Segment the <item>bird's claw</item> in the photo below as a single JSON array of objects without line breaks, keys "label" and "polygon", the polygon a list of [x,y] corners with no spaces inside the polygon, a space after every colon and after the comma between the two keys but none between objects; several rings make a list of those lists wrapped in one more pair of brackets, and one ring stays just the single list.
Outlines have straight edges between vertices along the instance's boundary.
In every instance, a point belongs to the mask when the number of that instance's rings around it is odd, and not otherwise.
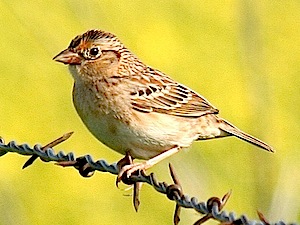
[{"label": "bird's claw", "polygon": [[121,181],[126,184],[131,185],[135,183],[130,180],[131,175],[137,175],[142,171],[145,169],[145,165],[142,163],[130,163],[132,164],[128,164],[121,167],[118,174],[116,182],[117,187],[119,185],[117,184]]},{"label": "bird's claw", "polygon": [[145,169],[145,165],[142,163],[133,163],[133,159],[128,151],[126,154],[117,164],[119,171],[116,181],[116,185],[118,186],[118,183],[121,181],[126,184],[131,185],[135,183],[130,180],[130,176],[134,174],[134,175],[138,175],[140,172],[140,171]]}]

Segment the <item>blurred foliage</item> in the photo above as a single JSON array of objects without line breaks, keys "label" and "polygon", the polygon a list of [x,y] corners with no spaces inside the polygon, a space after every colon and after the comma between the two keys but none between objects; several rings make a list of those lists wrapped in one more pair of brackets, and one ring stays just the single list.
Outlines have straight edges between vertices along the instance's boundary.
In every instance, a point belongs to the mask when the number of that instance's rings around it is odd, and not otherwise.
[{"label": "blurred foliage", "polygon": [[[163,1],[155,0],[151,1],[65,0],[38,1],[2,0],[0,4],[0,60],[1,64],[0,133],[7,141],[14,140],[31,144],[38,142],[44,144],[71,130],[76,131],[72,138],[55,149],[74,150],[77,155],[91,153],[95,158],[104,158],[110,162],[118,161],[122,157],[98,142],[86,129],[75,112],[71,100],[72,79],[66,67],[51,60],[55,55],[66,47],[74,36],[92,28],[98,28],[113,32],[139,57],[148,64],[165,72],[203,95],[221,110],[221,115],[239,127],[273,145],[277,152],[271,155],[235,138],[194,143],[190,150],[184,151],[152,168],[160,180],[170,181],[166,163],[172,162],[182,182],[185,192],[204,200],[214,195],[221,196],[232,188],[233,194],[226,208],[239,214],[245,213],[252,218],[256,217],[256,209],[260,210],[271,220],[300,221],[300,156],[299,152],[300,116],[299,96],[300,76],[300,2],[295,0],[285,1],[199,1],[185,0]],[[37,162],[22,172],[21,167],[27,158],[12,153],[1,158],[0,171],[0,225],[13,224],[89,224],[93,223],[108,224],[171,224],[174,205],[164,197],[145,186],[141,194],[141,206],[138,213],[134,212],[128,192],[115,188],[114,177],[108,174],[97,174],[90,179],[82,179],[73,169],[62,169],[49,164]],[[182,224],[190,224],[199,218],[198,214],[183,209]]]}]

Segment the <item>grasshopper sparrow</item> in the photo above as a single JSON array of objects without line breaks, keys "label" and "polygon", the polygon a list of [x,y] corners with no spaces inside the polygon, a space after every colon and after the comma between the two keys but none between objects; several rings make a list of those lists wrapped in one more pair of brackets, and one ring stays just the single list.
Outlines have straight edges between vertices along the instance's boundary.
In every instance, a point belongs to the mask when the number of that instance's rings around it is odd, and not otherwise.
[{"label": "grasshopper sparrow", "polygon": [[74,79],[73,98],[74,105],[83,122],[94,136],[100,141],[112,149],[122,154],[130,154],[133,158],[146,159],[145,163],[133,164],[123,167],[120,173],[126,172],[128,177],[133,172],[139,169],[146,169],[183,148],[189,147],[195,141],[230,136],[235,136],[268,151],[273,152],[272,147],[258,139],[245,133],[230,123],[218,116],[218,110],[202,96],[189,88],[177,82],[162,72],[145,64],[126,48],[114,34],[100,30],[90,30],[83,34],[79,35],[72,40],[69,47],[54,57],[55,61],[70,65],[69,69]]}]

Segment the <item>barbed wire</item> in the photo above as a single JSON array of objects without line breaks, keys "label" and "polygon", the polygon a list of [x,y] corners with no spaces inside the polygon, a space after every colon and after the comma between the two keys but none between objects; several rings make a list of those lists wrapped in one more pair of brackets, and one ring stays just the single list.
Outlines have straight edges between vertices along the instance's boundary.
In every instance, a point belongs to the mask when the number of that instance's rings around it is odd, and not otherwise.
[{"label": "barbed wire", "polygon": [[[180,207],[193,209],[204,216],[193,224],[195,225],[199,225],[210,219],[218,220],[222,225],[233,225],[237,224],[250,225],[267,225],[271,224],[278,225],[282,225],[289,224],[282,221],[271,223],[266,219],[262,213],[258,212],[259,220],[251,220],[244,215],[236,216],[234,212],[227,212],[222,210],[227,201],[231,193],[230,191],[221,198],[216,197],[212,197],[206,202],[199,202],[197,198],[183,194],[181,185],[172,165],[170,165],[170,173],[173,180],[174,184],[168,184],[165,182],[159,182],[153,173],[147,175],[141,171],[130,176],[129,178],[123,176],[122,180],[125,184],[134,185],[134,191],[133,200],[135,209],[137,210],[139,205],[139,191],[141,186],[138,184],[146,183],[152,186],[157,191],[167,196],[171,200],[175,202],[176,206],[173,220],[174,224],[178,224],[180,220]],[[119,166],[117,163],[110,164],[102,159],[95,161],[93,160],[91,155],[88,154],[80,157],[76,157],[72,151],[66,154],[62,151],[55,153],[53,147],[59,143],[69,138],[72,133],[68,133],[43,147],[39,143],[31,147],[27,144],[22,144],[18,145],[15,141],[11,141],[5,145],[4,139],[0,137],[0,158],[9,152],[12,152],[23,155],[31,156],[31,158],[27,161],[23,167],[24,168],[28,166],[38,157],[45,162],[55,161],[59,166],[72,166],[78,170],[81,176],[86,177],[92,176],[95,171],[108,172],[118,176]],[[296,225],[296,223],[288,223],[291,225]]]}]

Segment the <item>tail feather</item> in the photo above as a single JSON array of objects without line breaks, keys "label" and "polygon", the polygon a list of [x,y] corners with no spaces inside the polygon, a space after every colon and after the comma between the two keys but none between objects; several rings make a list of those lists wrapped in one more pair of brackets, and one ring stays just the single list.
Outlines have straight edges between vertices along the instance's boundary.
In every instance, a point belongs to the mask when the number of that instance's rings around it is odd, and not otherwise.
[{"label": "tail feather", "polygon": [[264,142],[244,132],[240,130],[236,127],[230,123],[222,119],[222,121],[220,121],[220,127],[218,128],[227,133],[235,136],[241,139],[257,146],[265,150],[272,152],[274,152],[274,149],[270,146]]}]

